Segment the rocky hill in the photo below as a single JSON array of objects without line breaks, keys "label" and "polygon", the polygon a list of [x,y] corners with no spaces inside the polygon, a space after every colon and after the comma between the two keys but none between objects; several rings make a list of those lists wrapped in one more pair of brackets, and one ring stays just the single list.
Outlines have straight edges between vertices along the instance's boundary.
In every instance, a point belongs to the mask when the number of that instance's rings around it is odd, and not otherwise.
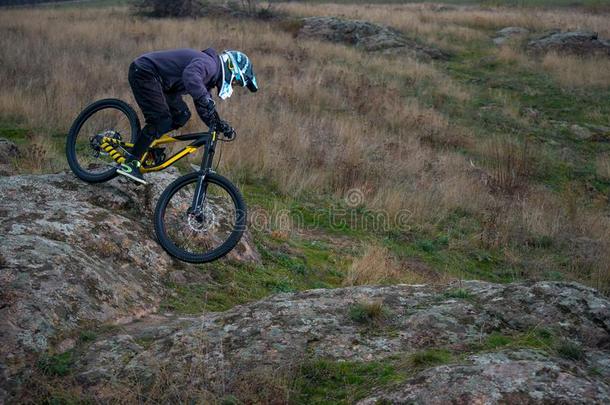
[{"label": "rocky hill", "polygon": [[[457,399],[464,403],[524,402],[607,403],[610,399],[610,302],[595,291],[576,284],[548,283],[500,285],[472,281],[442,289],[423,285],[311,290],[294,294],[281,294],[224,312],[185,318],[156,312],[164,290],[162,279],[174,265],[151,238],[150,215],[155,196],[173,175],[160,175],[154,187],[141,190],[125,187],[117,180],[101,186],[86,186],[66,173],[53,175],[0,177],[2,284],[1,323],[2,399],[24,395],[37,378],[55,378],[58,356],[69,356],[71,383],[82,388],[85,396],[110,401],[129,394],[134,401],[143,396],[168,401],[202,399],[219,400],[230,394],[238,400],[269,402],[299,402],[294,381],[308,382],[304,367],[319,361],[390,365],[395,375],[390,381],[369,387],[368,394],[350,398],[371,404],[379,401],[424,403],[432,398],[439,403]],[[69,332],[89,323],[122,325],[103,332],[93,339],[77,339]],[[128,235],[134,241],[128,246],[122,242]]]},{"label": "rocky hill", "polygon": [[[368,286],[279,294],[225,311],[185,317],[158,311],[161,298],[168,293],[164,283],[178,265],[157,246],[151,228],[151,213],[158,194],[178,173],[159,174],[148,188],[129,187],[118,179],[103,185],[85,185],[70,174],[0,176],[1,289],[0,302],[0,402],[48,399],[59,386],[80,400],[111,402],[151,402],[308,403],[312,402],[411,403],[606,403],[610,402],[610,301],[596,291],[577,284],[548,282],[503,284],[469,281],[441,287],[424,285]],[[260,260],[248,234],[231,258],[247,262]]]},{"label": "rocky hill", "polygon": [[[155,312],[164,293],[162,280],[172,268],[172,260],[155,241],[152,226],[152,214],[158,195],[178,175],[173,170],[155,176],[151,186],[137,188],[126,186],[121,178],[102,185],[87,185],[70,174],[28,175],[0,177],[0,233],[2,237],[0,248],[0,340],[0,375],[2,388],[12,384],[15,375],[30,366],[34,357],[52,347],[58,337],[86,323],[111,322],[121,324]],[[257,260],[256,253],[250,245],[250,235],[246,236],[231,256],[238,260]]]},{"label": "rocky hill", "polygon": [[[195,401],[202,393],[218,400],[228,393],[249,398],[254,394],[271,390],[264,402],[279,402],[291,396],[288,387],[282,387],[280,382],[293,380],[303,364],[317,358],[348,362],[375,362],[400,363],[405,370],[394,383],[375,388],[361,403],[431,403],[447,403],[456,400],[460,403],[607,403],[610,398],[610,364],[609,357],[610,303],[594,291],[575,284],[548,283],[501,285],[479,282],[465,282],[461,289],[438,290],[422,285],[314,290],[296,294],[281,294],[253,304],[237,307],[227,312],[206,314],[195,318],[172,319],[159,316],[130,324],[118,334],[103,337],[84,349],[77,365],[76,379],[98,398],[111,399],[119,392],[132,392],[135,384],[146,393],[160,384],[173,386],[171,392],[157,393],[164,401]],[[431,348],[448,355],[439,361],[433,360],[428,364],[424,352],[433,359]]]}]

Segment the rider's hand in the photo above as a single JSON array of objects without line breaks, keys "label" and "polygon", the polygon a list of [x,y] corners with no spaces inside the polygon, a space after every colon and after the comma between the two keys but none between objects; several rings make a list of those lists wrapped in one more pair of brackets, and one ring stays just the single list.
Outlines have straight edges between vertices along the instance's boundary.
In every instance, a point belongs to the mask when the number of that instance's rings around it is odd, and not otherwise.
[{"label": "rider's hand", "polygon": [[223,135],[225,139],[230,141],[231,140],[236,136],[236,132],[235,132],[234,128],[230,127],[229,128],[227,131],[223,131]]},{"label": "rider's hand", "polygon": [[220,120],[216,126],[216,130],[219,132],[223,133],[225,138],[229,140],[231,140],[235,135],[235,131],[226,121]]}]

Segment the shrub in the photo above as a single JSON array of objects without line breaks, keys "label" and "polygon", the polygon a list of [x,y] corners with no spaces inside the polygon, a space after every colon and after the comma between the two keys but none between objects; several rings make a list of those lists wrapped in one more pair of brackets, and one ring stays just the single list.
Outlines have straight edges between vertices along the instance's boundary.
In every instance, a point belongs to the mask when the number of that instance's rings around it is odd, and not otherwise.
[{"label": "shrub", "polygon": [[379,301],[375,301],[371,302],[364,302],[353,305],[350,309],[349,312],[350,319],[355,322],[363,324],[372,323],[380,323],[389,316],[388,312],[386,308],[384,308],[383,303]]},{"label": "shrub", "polygon": [[203,16],[207,2],[204,0],[175,0],[171,1],[163,0],[135,0],[134,5],[136,12],[155,17],[194,17]]}]

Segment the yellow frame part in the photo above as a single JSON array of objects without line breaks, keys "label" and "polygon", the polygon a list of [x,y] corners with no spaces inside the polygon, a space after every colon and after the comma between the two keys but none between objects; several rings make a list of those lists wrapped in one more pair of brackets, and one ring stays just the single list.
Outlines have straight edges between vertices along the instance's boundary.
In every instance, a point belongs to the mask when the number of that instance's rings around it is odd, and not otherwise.
[{"label": "yellow frame part", "polygon": [[[170,166],[188,154],[195,153],[199,147],[187,146],[186,147],[159,165],[151,167],[141,167],[140,171],[144,173],[160,171]],[[114,149],[113,144],[119,143],[112,138],[104,138],[100,148],[104,150],[119,164],[123,163],[125,159],[120,152]],[[180,139],[176,139],[165,134],[159,138],[156,139],[151,143],[150,148],[157,146],[181,141]],[[135,144],[126,142],[121,144],[127,147],[133,147]],[[143,163],[147,154],[146,152],[140,161]],[[212,136],[214,140],[216,136],[215,131]]]}]

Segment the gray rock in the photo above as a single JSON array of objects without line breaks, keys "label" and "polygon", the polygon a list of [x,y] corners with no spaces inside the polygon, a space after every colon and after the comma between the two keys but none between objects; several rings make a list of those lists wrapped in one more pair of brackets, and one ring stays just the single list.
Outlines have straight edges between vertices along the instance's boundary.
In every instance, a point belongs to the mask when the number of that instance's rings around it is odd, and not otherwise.
[{"label": "gray rock", "polygon": [[582,125],[577,124],[573,124],[569,126],[570,131],[577,139],[582,140],[586,140],[598,142],[606,142],[610,141],[610,127],[607,127],[599,125],[586,124]]},{"label": "gray rock", "polygon": [[591,139],[593,135],[591,131],[588,129],[582,126],[575,124],[574,124],[570,126],[570,130],[574,136],[580,140],[587,140]]},{"label": "gray rock", "polygon": [[176,270],[169,273],[168,277],[170,282],[180,285],[181,284],[185,284],[187,283],[187,279],[185,275],[185,272],[180,270]]},{"label": "gray rock", "polygon": [[528,35],[530,31],[525,28],[521,27],[506,27],[496,32],[496,36],[492,41],[497,45],[503,44],[512,38]]},{"label": "gray rock", "polygon": [[529,350],[521,350],[513,352],[487,353],[468,357],[467,361],[474,364],[440,366],[425,371],[397,387],[379,392],[358,403],[362,405],[381,403],[437,404],[458,403],[462,404],[475,403],[486,404],[509,403],[517,404],[532,403],[606,404],[610,402],[610,389],[607,384],[601,381],[592,381],[582,369],[566,367],[561,360],[540,352]]},{"label": "gray rock", "polygon": [[598,125],[587,124],[586,127],[593,133],[591,140],[599,142],[610,142],[610,127]]},{"label": "gray rock", "polygon": [[[83,324],[104,322],[125,323],[155,312],[165,292],[163,277],[173,267],[173,261],[155,241],[152,223],[152,213],[160,192],[178,176],[178,171],[168,171],[147,175],[149,186],[135,187],[125,179],[117,178],[107,183],[94,185],[84,183],[70,174],[31,175],[0,177],[0,236],[0,286],[0,387],[6,386],[11,378],[27,366],[26,359],[33,353],[44,351],[53,345],[54,338]],[[56,350],[67,350],[70,346],[60,342]],[[250,245],[246,250],[255,251]]]},{"label": "gray rock", "polygon": [[574,31],[572,32],[553,32],[542,37],[531,41],[527,45],[527,50],[536,53],[545,53],[551,51],[562,53],[569,53],[583,56],[594,55],[603,55],[610,56],[610,42],[599,38],[597,33],[586,31]]},{"label": "gray rock", "polygon": [[[274,370],[276,378],[289,378],[291,371],[307,358],[318,357],[337,360],[360,361],[382,360],[436,347],[457,351],[475,347],[493,333],[516,335],[545,330],[581,345],[587,353],[597,353],[581,362],[559,359],[544,351],[526,350],[517,354],[505,352],[474,355],[455,364],[428,370],[397,388],[373,394],[368,400],[388,398],[392,402],[405,398],[420,401],[424,398],[439,398],[439,402],[464,395],[465,402],[475,402],[479,397],[485,403],[530,401],[571,403],[580,395],[584,401],[605,402],[609,392],[602,376],[585,376],[581,369],[588,366],[605,367],[604,356],[609,356],[610,302],[594,290],[576,284],[548,282],[502,285],[474,281],[462,283],[468,299],[450,298],[452,294],[427,286],[356,287],[332,290],[314,290],[292,294],[280,294],[258,302],[237,307],[222,313],[211,313],[195,318],[156,318],[152,326],[144,320],[132,325],[119,336],[103,337],[91,346],[77,365],[77,378],[99,401],[113,400],[105,388],[110,382],[124,386],[127,376],[136,377],[138,387],[146,391],[168,376],[179,392],[208,392],[219,396],[234,389],[236,382],[256,378],[262,369]],[[386,316],[375,324],[358,322],[350,317],[351,307],[360,302],[381,302]],[[138,344],[145,336],[155,338],[147,347]]]},{"label": "gray rock", "polygon": [[419,58],[445,60],[449,59],[449,54],[438,49],[422,45],[413,40],[406,37],[397,30],[365,21],[343,19],[335,17],[311,17],[303,19],[303,25],[299,32],[299,37],[321,39],[355,46],[366,51],[376,52],[408,54]]}]

